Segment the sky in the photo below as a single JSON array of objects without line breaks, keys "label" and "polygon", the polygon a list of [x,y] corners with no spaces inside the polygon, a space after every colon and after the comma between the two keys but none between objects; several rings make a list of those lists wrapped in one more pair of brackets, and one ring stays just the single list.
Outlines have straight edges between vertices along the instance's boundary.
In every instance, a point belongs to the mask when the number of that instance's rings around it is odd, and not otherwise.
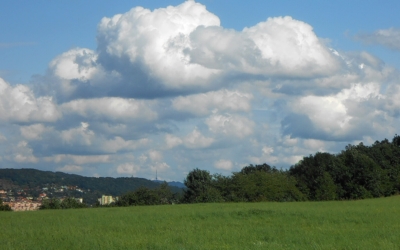
[{"label": "sky", "polygon": [[202,1],[65,1],[35,1],[5,0],[0,3],[0,168],[33,168],[49,171],[59,171],[87,176],[138,177],[154,179],[156,171],[159,179],[182,181],[190,170],[197,168],[228,175],[250,164],[268,164],[285,170],[306,156],[319,152],[339,153],[347,144],[369,144],[400,133],[400,34],[399,1],[255,1],[206,0]]}]

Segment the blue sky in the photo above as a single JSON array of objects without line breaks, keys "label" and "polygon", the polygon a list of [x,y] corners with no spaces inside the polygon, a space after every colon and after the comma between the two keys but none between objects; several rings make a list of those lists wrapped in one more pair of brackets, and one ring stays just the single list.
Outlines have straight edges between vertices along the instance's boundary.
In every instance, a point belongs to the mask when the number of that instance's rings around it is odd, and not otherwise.
[{"label": "blue sky", "polygon": [[[4,0],[0,5],[0,167],[28,167],[93,176],[139,176],[152,179],[156,168],[160,177],[170,180],[182,180],[187,172],[195,167],[228,174],[248,164],[268,163],[285,169],[295,163],[303,156],[318,151],[339,152],[347,143],[370,142],[399,133],[400,83],[400,22],[398,1],[245,1],[202,1],[194,2],[172,1],[14,1]],[[119,14],[115,22],[109,19]]]}]

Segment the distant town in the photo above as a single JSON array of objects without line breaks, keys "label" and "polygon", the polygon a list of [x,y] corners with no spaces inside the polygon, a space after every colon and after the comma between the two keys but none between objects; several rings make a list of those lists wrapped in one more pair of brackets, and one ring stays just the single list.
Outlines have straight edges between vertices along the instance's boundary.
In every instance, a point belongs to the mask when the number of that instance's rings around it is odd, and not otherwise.
[{"label": "distant town", "polygon": [[[83,198],[78,195],[83,193],[92,191],[89,189],[84,189],[77,186],[65,186],[48,185],[41,188],[28,189],[30,188],[16,189],[0,189],[0,197],[5,205],[9,205],[13,211],[34,211],[39,209],[43,201],[53,198],[59,199],[61,201],[67,197],[71,197],[70,194],[73,193],[77,194],[73,198],[80,203],[84,203]],[[116,201],[119,198],[108,195],[103,195],[98,198],[98,205],[108,205]]]},{"label": "distant town", "polygon": [[[157,180],[148,180],[143,178],[129,177],[121,177],[117,178],[105,177],[87,177],[59,172],[43,171],[35,169],[0,169],[0,197],[4,204],[10,206],[13,211],[30,211],[39,209],[41,206],[56,199],[62,202],[67,198],[71,199],[75,199],[78,203],[82,203],[86,206],[91,207],[102,205],[107,205],[117,202],[119,196],[143,187],[154,189],[160,186],[164,182]],[[168,182],[169,187],[173,193],[182,192],[183,183],[177,182]]]}]

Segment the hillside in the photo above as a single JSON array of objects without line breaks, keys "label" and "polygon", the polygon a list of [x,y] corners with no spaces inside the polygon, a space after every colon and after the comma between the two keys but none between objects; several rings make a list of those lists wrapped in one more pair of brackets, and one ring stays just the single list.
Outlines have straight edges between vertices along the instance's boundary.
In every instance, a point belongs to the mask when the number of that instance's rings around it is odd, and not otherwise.
[{"label": "hillside", "polygon": [[[69,174],[61,172],[42,171],[34,169],[0,169],[0,189],[8,189],[11,187],[14,189],[21,188],[19,189],[38,190],[44,187],[53,186],[78,186],[80,189],[88,191],[80,195],[89,203],[94,203],[98,197],[103,194],[115,196],[118,196],[127,192],[135,190],[141,187],[146,187],[152,189],[157,187],[161,184],[143,178],[129,177],[116,178],[108,177],[86,177],[74,174]],[[171,191],[175,193],[181,192],[181,189],[176,187],[170,186]]]}]

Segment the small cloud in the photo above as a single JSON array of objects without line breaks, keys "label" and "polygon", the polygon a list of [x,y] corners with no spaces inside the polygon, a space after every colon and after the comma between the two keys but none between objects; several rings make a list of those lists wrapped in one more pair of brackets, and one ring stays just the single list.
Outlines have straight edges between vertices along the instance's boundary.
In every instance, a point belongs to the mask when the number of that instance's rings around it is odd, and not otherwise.
[{"label": "small cloud", "polygon": [[38,162],[38,158],[33,154],[33,150],[28,143],[29,142],[23,141],[22,141],[18,143],[18,144],[14,149],[13,161],[20,163],[36,163]]},{"label": "small cloud", "polygon": [[222,159],[214,163],[215,168],[223,170],[232,170],[233,166],[233,163],[229,160],[224,160]]},{"label": "small cloud", "polygon": [[119,165],[117,168],[117,173],[120,174],[135,174],[140,170],[140,166],[138,166],[133,163],[126,163]]},{"label": "small cloud", "polygon": [[372,33],[361,33],[354,36],[355,39],[361,41],[366,44],[376,45],[380,45],[384,47],[388,48],[392,50],[400,51],[400,28],[388,28],[390,29],[386,29],[378,30]]},{"label": "small cloud", "polygon": [[[46,129],[44,125],[42,124],[33,124],[35,125],[25,126],[21,126],[20,129],[21,135],[25,138],[29,140],[37,140],[41,139],[41,135],[45,130]],[[1,140],[1,135],[0,137],[0,142]]]},{"label": "small cloud", "polygon": [[172,101],[172,105],[176,110],[181,111],[192,113],[199,116],[204,115],[210,114],[212,110],[227,111],[249,111],[251,107],[250,101],[252,100],[253,96],[252,94],[244,93],[237,91],[232,91],[224,89],[223,90],[207,92],[207,93],[196,94],[187,96],[181,96],[176,98]]},{"label": "small cloud", "polygon": [[244,117],[236,115],[217,115],[217,114],[209,117],[205,122],[208,126],[211,131],[216,134],[223,134],[230,137],[232,136],[240,138],[243,138],[252,134],[253,132],[254,122]]},{"label": "small cloud", "polygon": [[167,134],[165,137],[165,142],[167,146],[168,150],[169,149],[173,148],[183,143],[182,139],[180,139],[180,138],[170,134]]},{"label": "small cloud", "polygon": [[7,141],[7,138],[3,135],[0,133],[0,142]]},{"label": "small cloud", "polygon": [[72,114],[77,114],[83,117],[90,117],[101,120],[104,119],[111,121],[151,121],[157,119],[157,113],[151,109],[151,101],[147,101],[131,99],[127,99],[111,97],[103,97],[105,98],[80,99],[69,102],[62,105],[62,109],[65,113]]},{"label": "small cloud", "polygon": [[160,151],[152,150],[148,152],[148,154],[151,161],[154,162],[160,162],[163,158],[163,156],[161,152]]},{"label": "small cloud", "polygon": [[206,148],[210,146],[214,141],[214,139],[212,138],[208,138],[202,135],[200,131],[199,132],[197,128],[195,128],[192,133],[188,134],[184,139],[184,143],[186,147],[194,149],[202,148]]},{"label": "small cloud", "polygon": [[154,172],[155,170],[163,172],[161,171],[164,171],[170,169],[170,167],[167,163],[163,162],[159,163],[158,163],[154,165],[150,166],[151,170]]},{"label": "small cloud", "polygon": [[0,49],[6,49],[16,47],[33,46],[38,44],[35,42],[15,42],[13,43],[0,43]]},{"label": "small cloud", "polygon": [[80,172],[84,169],[80,166],[76,165],[64,165],[66,166],[56,169],[63,172]]}]

